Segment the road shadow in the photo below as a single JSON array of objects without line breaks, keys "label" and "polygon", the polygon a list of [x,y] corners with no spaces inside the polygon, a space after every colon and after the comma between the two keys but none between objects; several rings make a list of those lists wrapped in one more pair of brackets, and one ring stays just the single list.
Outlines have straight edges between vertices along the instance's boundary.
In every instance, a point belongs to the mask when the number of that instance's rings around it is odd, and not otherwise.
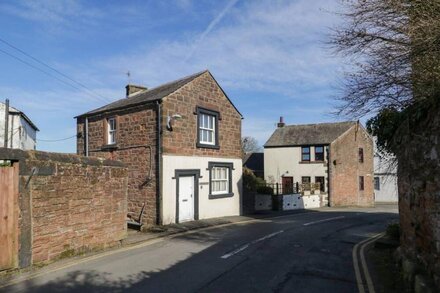
[{"label": "road shadow", "polygon": [[[175,292],[323,292],[355,292],[357,289],[352,268],[351,250],[354,244],[366,238],[363,234],[354,232],[355,226],[362,226],[368,231],[379,226],[385,228],[387,223],[397,219],[397,214],[385,211],[376,213],[332,211],[313,211],[303,215],[319,215],[319,220],[337,216],[353,219],[331,229],[324,229],[325,225],[298,226],[291,238],[283,240],[282,244],[276,239],[252,244],[247,253],[240,253],[228,259],[222,259],[221,256],[255,240],[258,234],[264,235],[275,229],[287,229],[288,221],[301,221],[301,215],[290,218],[264,221],[224,227],[214,227],[208,230],[196,231],[175,237],[168,241],[207,246],[195,253],[190,253],[184,258],[163,268],[155,268],[117,277],[103,270],[102,266],[103,258],[98,269],[70,269],[65,272],[56,272],[60,276],[46,283],[39,277],[0,290],[2,292]],[[313,236],[301,236],[307,229],[317,231]],[[371,220],[360,220],[362,216],[371,218]],[[133,249],[129,253],[136,254],[139,250]],[[108,266],[114,266],[115,262],[109,261]],[[147,264],[152,260],[142,259]],[[166,258],[167,254],[158,257]],[[306,281],[313,285],[305,285]]]}]

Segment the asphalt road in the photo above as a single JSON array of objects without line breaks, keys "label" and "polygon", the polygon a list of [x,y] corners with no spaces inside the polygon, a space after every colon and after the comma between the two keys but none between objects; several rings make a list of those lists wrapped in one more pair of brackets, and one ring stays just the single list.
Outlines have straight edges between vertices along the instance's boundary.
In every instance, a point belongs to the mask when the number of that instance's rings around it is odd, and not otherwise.
[{"label": "asphalt road", "polygon": [[6,292],[321,292],[358,292],[353,266],[352,251],[355,244],[385,230],[388,222],[397,219],[397,209],[391,206],[372,209],[324,209],[314,212],[290,215],[244,223],[206,229],[168,239],[156,241],[129,248],[125,248],[62,268],[59,268],[0,290]]}]

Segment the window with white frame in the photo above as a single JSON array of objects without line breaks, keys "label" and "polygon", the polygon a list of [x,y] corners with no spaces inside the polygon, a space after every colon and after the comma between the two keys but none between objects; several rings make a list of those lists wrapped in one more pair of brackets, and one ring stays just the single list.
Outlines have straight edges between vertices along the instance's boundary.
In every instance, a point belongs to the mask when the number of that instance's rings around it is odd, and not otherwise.
[{"label": "window with white frame", "polygon": [[199,116],[199,141],[202,145],[203,144],[215,145],[215,125],[215,121],[216,117],[214,115],[210,115],[205,113],[200,113]]},{"label": "window with white frame", "polygon": [[231,163],[209,162],[209,169],[208,167],[210,178],[210,191],[209,198],[212,199],[233,196],[232,189],[232,183],[231,179],[232,175],[233,164]]},{"label": "window with white frame", "polygon": [[219,112],[202,108],[197,106],[197,139],[196,146],[202,148],[219,148],[218,141],[218,128]]},{"label": "window with white frame", "polygon": [[108,118],[107,121],[107,143],[110,144],[115,144],[116,142],[116,118]]},{"label": "window with white frame", "polygon": [[229,168],[225,167],[213,167],[211,171],[211,188],[212,194],[220,194],[229,193]]}]

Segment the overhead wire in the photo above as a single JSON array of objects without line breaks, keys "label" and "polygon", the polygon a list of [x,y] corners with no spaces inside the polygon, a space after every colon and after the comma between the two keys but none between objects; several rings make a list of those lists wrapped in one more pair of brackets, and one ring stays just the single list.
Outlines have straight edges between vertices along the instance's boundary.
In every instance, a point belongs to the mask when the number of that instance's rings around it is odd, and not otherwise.
[{"label": "overhead wire", "polygon": [[46,71],[39,67],[32,64],[13,54],[2,49],[0,49],[0,52],[28,66],[49,76],[68,86],[69,86],[77,90],[86,92],[90,96],[101,101],[105,102],[109,102],[110,100],[99,94],[95,92],[86,86],[82,83],[77,81],[58,70],[34,57],[20,49],[4,40],[0,38],[0,42],[5,44],[29,58],[48,68],[64,78],[69,80],[73,82],[78,85],[78,86],[66,81],[51,73]]},{"label": "overhead wire", "polygon": [[37,141],[48,142],[55,142],[62,141],[74,138],[75,137],[77,137],[76,133],[75,135],[73,135],[69,137],[58,139],[37,139]]}]

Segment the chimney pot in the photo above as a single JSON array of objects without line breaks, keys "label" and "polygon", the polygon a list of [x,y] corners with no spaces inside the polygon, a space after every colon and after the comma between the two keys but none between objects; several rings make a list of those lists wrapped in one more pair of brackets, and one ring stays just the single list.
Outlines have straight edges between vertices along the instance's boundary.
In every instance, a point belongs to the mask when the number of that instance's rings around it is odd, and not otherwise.
[{"label": "chimney pot", "polygon": [[277,125],[278,128],[286,126],[285,125],[283,116],[280,116],[280,119],[278,124]]},{"label": "chimney pot", "polygon": [[129,84],[125,87],[126,89],[126,97],[129,98],[132,94],[142,91],[149,89],[146,87],[137,85]]}]

